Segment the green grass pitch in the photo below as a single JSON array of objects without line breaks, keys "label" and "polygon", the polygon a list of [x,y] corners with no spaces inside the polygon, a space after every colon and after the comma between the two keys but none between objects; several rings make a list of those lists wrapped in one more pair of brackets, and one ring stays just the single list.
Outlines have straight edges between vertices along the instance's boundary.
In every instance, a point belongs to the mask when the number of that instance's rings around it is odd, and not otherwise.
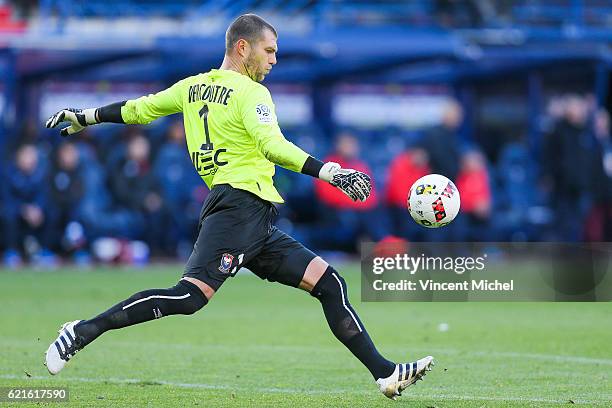
[{"label": "green grass pitch", "polygon": [[[601,303],[360,303],[357,265],[338,267],[348,281],[351,300],[380,350],[390,359],[406,362],[432,353],[438,363],[425,380],[406,390],[398,402],[389,401],[379,393],[366,369],[330,334],[318,302],[302,291],[265,282],[246,272],[228,281],[206,308],[192,316],[174,316],[106,334],[76,356],[58,376],[50,377],[42,364],[43,354],[62,322],[80,318],[88,318],[141,289],[174,286],[183,268],[170,265],[133,270],[105,268],[83,272],[71,269],[52,272],[0,271],[0,387],[70,387],[70,402],[46,404],[50,406],[253,407],[261,406],[280,407],[393,407],[538,407],[575,405],[612,407],[612,304]],[[438,331],[440,323],[448,323],[448,331]],[[20,408],[31,404],[14,403]]]}]

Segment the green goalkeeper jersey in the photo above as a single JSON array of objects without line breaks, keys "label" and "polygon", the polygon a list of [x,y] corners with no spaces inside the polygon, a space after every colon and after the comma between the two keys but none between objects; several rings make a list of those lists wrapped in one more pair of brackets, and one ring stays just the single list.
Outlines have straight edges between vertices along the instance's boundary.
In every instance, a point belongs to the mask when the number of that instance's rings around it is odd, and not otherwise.
[{"label": "green goalkeeper jersey", "polygon": [[293,171],[300,172],[309,154],[284,138],[278,124],[271,96],[266,87],[235,71],[214,69],[208,72],[189,77],[158,93],[130,100],[120,109],[125,124],[146,124],[160,117],[182,111],[189,153],[193,164],[197,171],[209,188],[219,184],[229,184],[235,188],[249,191],[268,201],[282,203],[283,199],[273,185],[274,163]]}]

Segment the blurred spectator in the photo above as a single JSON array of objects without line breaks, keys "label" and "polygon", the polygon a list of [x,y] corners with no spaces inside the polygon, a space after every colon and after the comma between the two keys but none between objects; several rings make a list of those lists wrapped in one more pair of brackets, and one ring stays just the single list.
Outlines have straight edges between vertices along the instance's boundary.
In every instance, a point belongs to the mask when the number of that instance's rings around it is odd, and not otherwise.
[{"label": "blurred spectator", "polygon": [[150,159],[150,143],[144,135],[139,134],[129,139],[126,156],[119,161],[118,165],[112,168],[109,176],[110,190],[117,204],[133,212],[133,215],[139,219],[144,235],[144,240],[155,252],[166,248],[166,232],[168,225],[168,215],[158,182],[154,176]]},{"label": "blurred spectator", "polygon": [[48,160],[52,150],[52,145],[50,139],[39,137],[38,133],[39,129],[36,120],[32,118],[27,118],[20,126],[16,133],[14,138],[6,140],[6,144],[4,149],[0,149],[4,154],[5,163],[11,162],[14,158],[16,153],[23,145],[34,145],[37,152],[37,159],[38,165],[43,169],[47,169],[49,165],[49,161]]},{"label": "blurred spectator", "polygon": [[[325,158],[325,162],[329,161],[338,163],[344,168],[350,168],[361,171],[367,174],[371,174],[371,170],[365,162],[359,159],[360,151],[359,142],[356,137],[347,132],[339,135],[336,140],[334,152]],[[325,182],[317,182],[315,185],[315,191],[321,202],[330,207],[337,209],[353,209],[364,210],[373,208],[377,203],[377,194],[375,189],[373,188],[369,199],[365,202],[354,202],[338,189]]]},{"label": "blurred spectator", "polygon": [[119,129],[119,131],[110,136],[100,140],[98,151],[103,159],[106,170],[109,174],[113,172],[113,169],[117,168],[125,158],[127,154],[128,143],[134,138],[143,137],[147,138],[148,150],[148,156],[152,158],[152,146],[149,138],[140,126],[127,126]]},{"label": "blurred spectator", "polygon": [[119,161],[118,166],[112,168],[109,179],[111,190],[118,204],[134,210],[142,209],[148,211],[154,211],[160,208],[161,204],[161,199],[156,191],[157,187],[151,171],[150,154],[150,144],[144,135],[136,135],[128,142],[126,156]]},{"label": "blurred spectator", "polygon": [[90,128],[86,128],[75,135],[70,136],[70,141],[75,144],[79,151],[80,162],[86,163],[97,162],[102,155],[100,153],[100,145],[101,141],[92,135]]},{"label": "blurred spectator", "polygon": [[492,209],[492,198],[490,186],[490,180],[485,159],[483,154],[475,150],[471,150],[463,155],[461,159],[460,171],[457,177],[456,185],[461,195],[461,211],[462,215],[457,220],[458,224],[462,226],[461,231],[457,238],[461,241],[487,241],[491,238],[489,222]]},{"label": "blurred spectator", "polygon": [[610,132],[610,117],[607,111],[600,109],[595,113],[593,123],[593,131],[598,144],[594,175],[597,187],[594,193],[594,204],[587,218],[585,225],[585,239],[588,241],[612,241],[612,140]]},{"label": "blurred spectator", "polygon": [[416,180],[426,175],[431,173],[427,152],[420,148],[414,148],[406,151],[395,157],[391,163],[389,169],[389,175],[386,192],[386,199],[388,204],[392,206],[406,208],[406,204],[409,190]]},{"label": "blurred spectator", "polygon": [[532,157],[526,144],[519,142],[513,142],[505,145],[501,150],[499,159],[495,167],[496,176],[493,183],[491,183],[494,193],[492,194],[495,217],[492,221],[492,226],[499,235],[495,240],[504,241],[508,240],[515,241],[539,240],[546,228],[552,221],[552,211],[543,205],[545,199],[538,176],[537,166]]},{"label": "blurred spectator", "polygon": [[411,148],[400,154],[394,158],[390,165],[386,187],[385,198],[388,206],[392,229],[393,234],[413,241],[420,240],[426,240],[425,234],[427,230],[416,225],[410,216],[407,210],[407,200],[410,188],[415,181],[424,176],[431,173],[428,156],[425,150],[421,148]]},{"label": "blurred spectator", "polygon": [[[327,246],[337,246],[337,249],[343,249],[354,250],[355,238],[366,234],[370,239],[377,241],[383,238],[387,233],[386,223],[384,221],[384,214],[379,207],[376,188],[373,186],[371,194],[368,200],[364,202],[354,202],[338,189],[325,182],[315,180],[315,194],[321,203],[320,214],[320,219],[323,225],[315,228],[312,237],[317,243]],[[349,133],[342,133],[336,138],[335,151],[324,160],[338,163],[344,168],[350,168],[371,174],[371,170],[366,163],[359,159],[360,149],[359,143],[355,136]]]},{"label": "blurred spectator", "polygon": [[7,250],[5,254],[5,262],[10,265],[18,265],[21,261],[21,252],[27,257],[36,260],[52,255],[45,248],[49,242],[45,242],[45,229],[48,225],[47,215],[45,211],[47,202],[46,175],[45,170],[41,164],[37,148],[31,144],[25,144],[16,149],[14,162],[9,164],[3,182],[4,196],[6,200],[3,213],[7,244]]},{"label": "blurred spectator", "polygon": [[167,233],[171,237],[171,241],[178,245],[179,255],[183,257],[188,256],[192,246],[194,236],[199,220],[199,215],[202,203],[207,194],[207,188],[193,167],[186,149],[185,135],[182,123],[178,121],[171,124],[167,132],[167,141],[160,148],[154,164],[153,171],[155,177],[159,183],[161,196],[166,205],[171,219],[172,227]]},{"label": "blurred spectator", "polygon": [[84,246],[85,242],[83,228],[77,219],[77,211],[84,193],[84,182],[79,151],[73,143],[62,143],[57,149],[52,164],[50,175],[50,184],[49,204],[47,209],[48,217],[48,241],[53,250],[65,253],[72,252]]},{"label": "blurred spectator", "polygon": [[546,106],[546,114],[539,118],[539,123],[540,131],[545,134],[553,133],[558,123],[562,120],[565,115],[567,102],[567,97],[564,95],[556,95],[550,97]]},{"label": "blurred spectator", "polygon": [[447,106],[443,114],[441,126],[436,127],[427,132],[423,137],[421,144],[429,156],[429,161],[432,172],[443,175],[454,181],[456,180],[460,155],[459,143],[457,132],[463,120],[463,111],[460,105],[455,101],[451,101]]},{"label": "blurred spectator", "polygon": [[550,204],[555,214],[556,223],[555,239],[573,242],[583,238],[581,229],[584,223],[586,213],[590,207],[593,193],[597,190],[597,180],[594,176],[595,164],[599,162],[598,147],[589,133],[587,126],[589,112],[586,100],[578,95],[571,95],[566,98],[564,115],[554,128],[552,132],[546,135],[544,158],[544,174],[550,190]]},{"label": "blurred spectator", "polygon": [[[598,142],[600,143],[601,147],[604,173],[608,179],[612,178],[612,136],[610,128],[610,114],[605,110],[601,109],[595,114],[594,123],[594,133]],[[607,184],[608,190],[612,187],[612,185]]]}]

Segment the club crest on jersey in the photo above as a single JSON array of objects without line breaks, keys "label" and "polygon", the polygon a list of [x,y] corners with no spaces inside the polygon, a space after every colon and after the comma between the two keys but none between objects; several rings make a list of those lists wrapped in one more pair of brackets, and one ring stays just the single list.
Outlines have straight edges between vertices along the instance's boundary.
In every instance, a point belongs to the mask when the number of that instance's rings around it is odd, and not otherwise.
[{"label": "club crest on jersey", "polygon": [[231,267],[233,259],[233,255],[226,253],[224,253],[221,258],[221,263],[218,269],[222,272],[225,273],[229,273],[229,271]]}]

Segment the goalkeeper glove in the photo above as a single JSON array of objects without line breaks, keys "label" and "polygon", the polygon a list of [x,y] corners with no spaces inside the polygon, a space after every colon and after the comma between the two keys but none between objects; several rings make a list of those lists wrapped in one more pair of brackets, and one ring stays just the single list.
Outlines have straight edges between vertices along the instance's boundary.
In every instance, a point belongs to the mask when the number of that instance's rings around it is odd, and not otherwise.
[{"label": "goalkeeper glove", "polygon": [[49,118],[46,123],[46,128],[54,128],[63,122],[67,122],[71,125],[60,130],[60,134],[65,137],[79,132],[89,125],[100,123],[96,118],[96,113],[97,109],[93,108],[85,109],[84,110],[71,108],[66,108],[56,113]]},{"label": "goalkeeper glove", "polygon": [[333,186],[339,189],[354,201],[364,201],[369,197],[372,187],[370,177],[365,173],[352,169],[343,169],[338,163],[330,162],[326,162],[319,171],[319,178],[330,183]]}]

